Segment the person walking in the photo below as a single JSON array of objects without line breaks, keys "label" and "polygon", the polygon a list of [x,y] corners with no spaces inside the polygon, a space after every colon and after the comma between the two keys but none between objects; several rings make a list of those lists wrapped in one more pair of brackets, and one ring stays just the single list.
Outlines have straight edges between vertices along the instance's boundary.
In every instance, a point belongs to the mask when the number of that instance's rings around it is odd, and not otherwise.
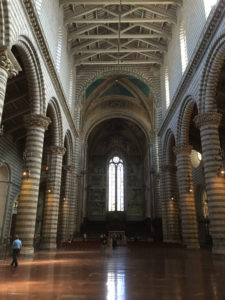
[{"label": "person walking", "polygon": [[22,246],[22,243],[18,236],[16,236],[15,240],[14,240],[12,245],[13,251],[13,259],[11,265],[11,266],[15,265],[13,266],[16,267],[18,266],[18,260],[17,262],[18,255]]}]

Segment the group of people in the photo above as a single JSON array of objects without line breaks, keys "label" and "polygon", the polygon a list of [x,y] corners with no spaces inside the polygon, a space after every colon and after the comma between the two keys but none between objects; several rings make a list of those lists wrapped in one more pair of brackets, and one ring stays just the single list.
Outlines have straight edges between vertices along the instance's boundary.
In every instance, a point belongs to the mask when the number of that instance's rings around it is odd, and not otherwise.
[{"label": "group of people", "polygon": [[108,236],[105,234],[101,234],[100,236],[100,240],[103,246],[109,245],[107,246],[114,248],[115,250],[116,246],[117,248],[118,242],[122,240],[122,235],[120,234],[112,233],[114,234],[109,234]]}]

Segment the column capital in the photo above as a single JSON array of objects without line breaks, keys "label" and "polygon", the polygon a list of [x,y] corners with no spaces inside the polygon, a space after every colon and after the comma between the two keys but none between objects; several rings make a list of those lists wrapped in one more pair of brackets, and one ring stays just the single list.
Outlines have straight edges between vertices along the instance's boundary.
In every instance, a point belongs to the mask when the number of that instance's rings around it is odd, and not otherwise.
[{"label": "column capital", "polygon": [[47,153],[51,154],[62,155],[63,157],[64,153],[65,155],[66,149],[65,147],[57,146],[49,146],[47,149]]},{"label": "column capital", "polygon": [[4,69],[8,74],[8,77],[11,78],[15,76],[22,70],[19,64],[11,51],[9,47],[5,46],[0,46],[0,68]]},{"label": "column capital", "polygon": [[48,126],[51,122],[51,120],[50,118],[40,114],[29,114],[24,116],[24,120],[26,128],[35,127],[39,127],[45,129],[43,130],[47,130]]},{"label": "column capital", "polygon": [[222,118],[222,114],[215,112],[208,112],[206,113],[200,114],[194,117],[194,121],[197,128],[201,128],[202,126],[209,125],[214,125],[219,126],[220,123]]},{"label": "column capital", "polygon": [[150,138],[155,138],[156,137],[158,133],[157,129],[153,129],[149,131]]},{"label": "column capital", "polygon": [[177,171],[177,167],[174,165],[168,164],[164,164],[166,165],[163,165],[160,167],[161,171],[167,171],[176,172]]},{"label": "column capital", "polygon": [[189,155],[191,153],[192,147],[191,145],[184,144],[180,144],[178,145],[173,147],[173,150],[176,155],[179,154],[184,154]]}]

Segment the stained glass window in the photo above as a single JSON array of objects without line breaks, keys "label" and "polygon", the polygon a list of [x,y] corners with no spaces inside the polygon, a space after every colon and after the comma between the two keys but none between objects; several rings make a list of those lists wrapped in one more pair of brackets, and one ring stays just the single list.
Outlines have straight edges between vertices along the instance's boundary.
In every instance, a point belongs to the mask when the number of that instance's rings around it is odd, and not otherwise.
[{"label": "stained glass window", "polygon": [[123,160],[118,157],[119,156],[115,156],[110,160],[109,165],[109,185],[108,210],[111,211],[124,211],[124,169]]}]

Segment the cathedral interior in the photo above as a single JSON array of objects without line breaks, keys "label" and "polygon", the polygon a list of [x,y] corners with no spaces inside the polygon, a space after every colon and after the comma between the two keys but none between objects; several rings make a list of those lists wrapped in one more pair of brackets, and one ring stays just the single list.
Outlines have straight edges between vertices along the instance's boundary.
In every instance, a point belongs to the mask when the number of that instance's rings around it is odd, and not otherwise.
[{"label": "cathedral interior", "polygon": [[[225,299],[225,291],[223,287],[225,244],[225,0],[12,0],[0,0],[0,270],[0,299],[105,299],[109,300],[142,299]],[[12,243],[17,234],[22,242],[19,260],[19,268],[13,273],[9,266]],[[48,287],[44,292],[43,281]]]}]

